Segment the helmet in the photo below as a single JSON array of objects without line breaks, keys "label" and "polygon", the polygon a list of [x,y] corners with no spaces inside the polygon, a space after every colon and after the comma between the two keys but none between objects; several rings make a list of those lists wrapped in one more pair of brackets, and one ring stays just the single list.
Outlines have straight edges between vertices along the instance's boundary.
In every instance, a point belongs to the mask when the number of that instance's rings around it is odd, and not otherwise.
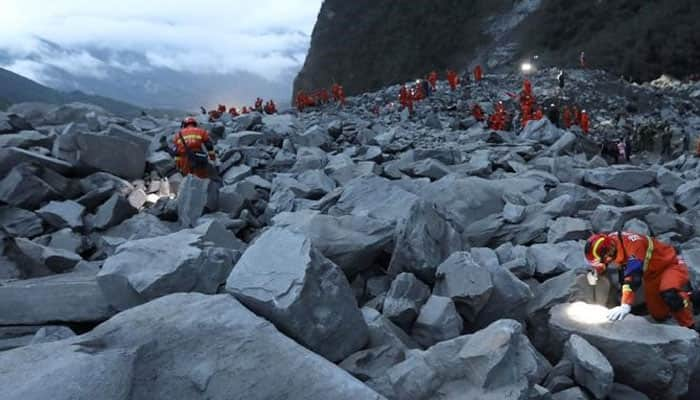
[{"label": "helmet", "polygon": [[182,123],[182,127],[194,126],[195,127],[197,126],[197,122],[195,118],[191,117],[188,117],[184,119]]},{"label": "helmet", "polygon": [[603,263],[602,256],[608,253],[609,249],[615,246],[615,244],[612,238],[605,234],[593,234],[587,241],[585,245],[585,256],[588,262],[592,265]]}]

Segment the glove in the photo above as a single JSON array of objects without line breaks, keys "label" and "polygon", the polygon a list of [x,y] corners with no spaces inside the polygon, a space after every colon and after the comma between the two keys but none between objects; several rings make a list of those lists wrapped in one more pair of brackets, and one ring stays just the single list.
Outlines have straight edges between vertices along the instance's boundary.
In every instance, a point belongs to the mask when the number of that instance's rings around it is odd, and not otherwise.
[{"label": "glove", "polygon": [[622,305],[616,307],[610,310],[607,316],[608,319],[612,321],[618,321],[623,319],[626,315],[630,313],[631,309],[630,305],[626,304],[622,304]]},{"label": "glove", "polygon": [[589,285],[592,286],[596,286],[598,282],[598,275],[595,271],[591,271],[587,273],[586,277]]}]

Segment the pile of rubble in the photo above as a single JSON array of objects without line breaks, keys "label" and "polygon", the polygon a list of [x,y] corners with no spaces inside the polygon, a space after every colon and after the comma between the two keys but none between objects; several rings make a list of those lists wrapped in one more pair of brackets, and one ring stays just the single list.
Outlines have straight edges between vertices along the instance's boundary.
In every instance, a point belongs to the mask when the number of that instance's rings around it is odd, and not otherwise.
[{"label": "pile of rubble", "polygon": [[[468,115],[474,101],[487,106],[518,87],[518,77],[503,75],[450,92],[442,81],[435,96],[418,104],[415,116],[391,109],[399,87],[351,98],[343,110],[332,106],[300,114],[224,116],[214,124],[201,120],[216,141],[220,178],[207,180],[179,175],[158,142],[163,135],[170,139],[180,123],[145,116],[129,121],[89,105],[19,104],[0,116],[0,351],[0,382],[4,398],[203,399],[231,398],[348,399],[671,399],[695,395],[693,383],[700,356],[700,340],[694,331],[634,315],[614,324],[600,316],[618,300],[616,276],[588,286],[582,243],[592,232],[625,229],[650,234],[677,246],[692,269],[694,284],[700,284],[700,241],[695,228],[700,220],[700,161],[676,147],[676,157],[662,164],[656,154],[635,154],[630,165],[610,165],[598,155],[595,141],[576,130],[561,130],[545,119],[530,123],[522,132],[491,132]],[[592,112],[594,132],[618,131],[624,124],[663,118],[678,135],[697,135],[700,112],[685,88],[630,85],[614,80],[621,87],[617,98],[603,91],[612,84],[598,71],[573,71],[569,90]],[[545,72],[531,79],[540,98],[560,96]],[[612,102],[629,109],[618,123]],[[646,95],[659,105],[646,110]]]}]

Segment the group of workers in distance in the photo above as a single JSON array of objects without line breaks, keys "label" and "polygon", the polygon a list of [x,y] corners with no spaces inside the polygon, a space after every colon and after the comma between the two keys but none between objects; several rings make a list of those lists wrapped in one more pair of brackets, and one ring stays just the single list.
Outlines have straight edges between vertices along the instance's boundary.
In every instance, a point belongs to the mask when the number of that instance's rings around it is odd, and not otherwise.
[{"label": "group of workers in distance", "polygon": [[295,100],[295,104],[299,112],[303,112],[305,108],[320,106],[328,104],[330,102],[331,96],[335,102],[341,106],[345,106],[346,98],[343,86],[337,83],[334,83],[331,88],[330,92],[325,88],[319,89],[308,93],[302,90],[298,91]]},{"label": "group of workers in distance", "polygon": [[236,117],[253,112],[265,113],[270,115],[278,112],[276,104],[273,100],[268,100],[266,103],[262,98],[258,97],[252,107],[244,106],[239,111],[236,107],[232,107],[227,110],[226,105],[220,103],[215,110],[206,111],[205,107],[200,107],[202,114],[209,115],[209,120],[213,122],[217,120],[227,112],[232,117]]}]

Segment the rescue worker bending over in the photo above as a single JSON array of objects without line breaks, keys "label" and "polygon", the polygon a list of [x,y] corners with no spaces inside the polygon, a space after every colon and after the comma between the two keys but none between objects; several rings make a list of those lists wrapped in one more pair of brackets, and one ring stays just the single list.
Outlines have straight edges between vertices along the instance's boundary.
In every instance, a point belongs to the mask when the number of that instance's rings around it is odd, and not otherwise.
[{"label": "rescue worker bending over", "polygon": [[[180,131],[175,134],[172,147],[167,148],[167,151],[175,158],[176,166],[184,177],[191,173],[200,178],[205,179],[209,178],[209,160],[214,161],[216,157],[213,144],[209,137],[207,131],[197,126],[197,121],[192,117],[188,117],[182,122]],[[166,138],[162,137],[160,141],[164,142]],[[205,148],[206,152],[202,149]]]},{"label": "rescue worker bending over", "polygon": [[585,248],[585,256],[598,275],[603,274],[609,264],[615,263],[622,272],[622,292],[621,305],[610,310],[607,317],[611,320],[622,320],[631,310],[635,297],[635,292],[643,285],[647,308],[652,317],[660,322],[671,316],[682,326],[694,329],[692,291],[689,281],[689,272],[686,264],[677,254],[674,248],[651,237],[630,232],[614,232],[607,234],[595,234],[588,239]]}]

